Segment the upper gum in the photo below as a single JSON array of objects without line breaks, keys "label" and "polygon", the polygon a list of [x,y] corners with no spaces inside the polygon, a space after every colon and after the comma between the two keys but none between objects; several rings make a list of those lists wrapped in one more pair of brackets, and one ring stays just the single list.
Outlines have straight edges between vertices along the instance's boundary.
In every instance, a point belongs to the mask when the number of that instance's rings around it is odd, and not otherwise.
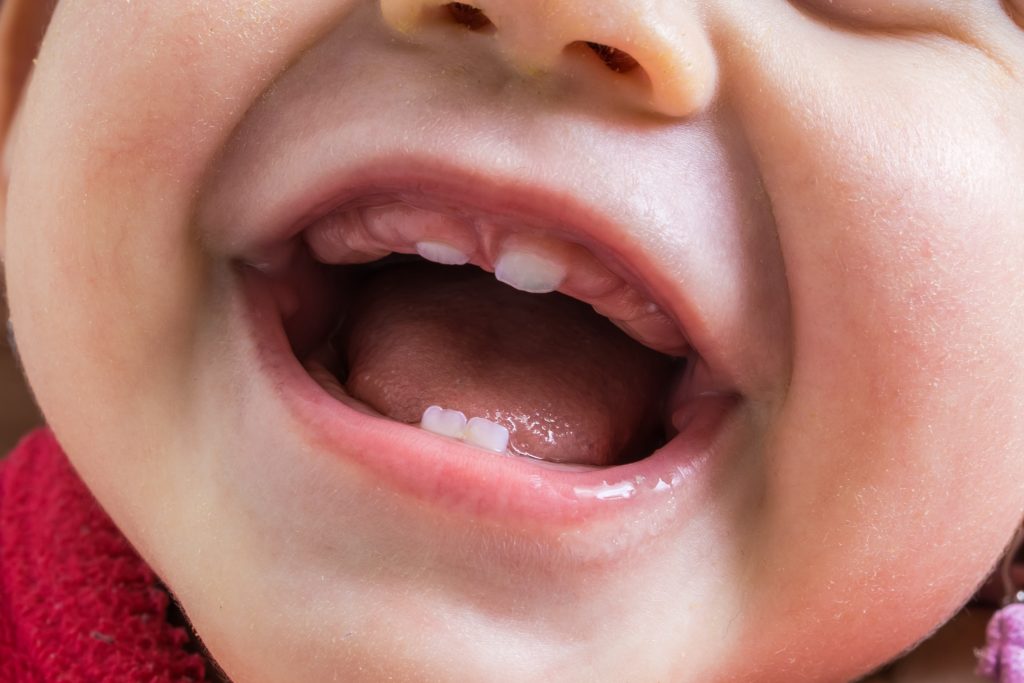
[{"label": "upper gum", "polygon": [[[390,253],[416,254],[419,242],[441,243],[464,252],[472,264],[493,274],[497,260],[506,249],[533,252],[564,263],[566,275],[557,290],[590,304],[640,342],[671,355],[684,355],[689,352],[689,345],[673,321],[658,307],[644,306],[640,316],[636,315],[638,298],[650,305],[650,299],[644,296],[624,278],[612,271],[587,247],[532,226],[512,227],[512,219],[483,219],[431,210],[398,201],[336,211],[305,230],[305,239],[316,259],[327,264],[353,264],[374,261]],[[615,299],[630,301],[629,312],[612,304]],[[658,338],[640,338],[637,331],[646,327]]]}]

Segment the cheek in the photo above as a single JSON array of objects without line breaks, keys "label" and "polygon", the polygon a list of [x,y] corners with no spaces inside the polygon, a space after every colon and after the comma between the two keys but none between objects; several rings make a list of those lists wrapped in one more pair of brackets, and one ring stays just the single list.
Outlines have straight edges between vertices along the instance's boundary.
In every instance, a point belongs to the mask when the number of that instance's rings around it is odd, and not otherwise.
[{"label": "cheek", "polygon": [[[879,164],[880,173],[858,173],[852,163],[864,153],[855,146],[845,168],[834,158],[817,160],[819,172],[831,178],[815,200],[792,207],[787,263],[793,304],[794,352],[792,383],[776,429],[768,485],[767,536],[787,549],[778,578],[780,595],[806,595],[809,614],[857,609],[884,616],[894,600],[917,612],[892,617],[880,630],[868,615],[865,625],[879,635],[879,645],[918,637],[963,601],[997,556],[1021,510],[1024,442],[1020,417],[1024,412],[1024,375],[1017,343],[1024,331],[1019,291],[1024,269],[1022,203],[1009,179],[1024,159],[998,161],[999,148],[961,139],[942,155],[964,165],[957,179],[931,155],[939,151],[932,143],[910,151],[894,140],[893,149],[926,162],[898,167],[900,161]],[[915,605],[906,592],[929,586],[928,606]],[[807,594],[807,585],[823,586],[823,578],[838,584],[817,595]]]},{"label": "cheek", "polygon": [[[826,479],[888,469],[879,454],[902,454],[891,466],[923,458],[941,470],[942,454],[973,451],[975,462],[984,452],[1005,463],[1007,448],[1021,441],[1019,415],[1024,368],[1016,348],[1024,325],[1018,294],[1024,270],[1024,198],[1020,189],[1024,155],[1024,124],[1009,121],[1003,112],[1021,109],[1023,89],[981,58],[901,44],[868,48],[861,38],[849,38],[845,49],[819,56],[839,86],[824,88],[815,74],[795,74],[784,65],[763,65],[760,78],[779,85],[750,111],[753,144],[758,151],[777,224],[792,305],[794,367],[783,415],[792,416],[792,442],[806,448],[827,443],[836,454],[858,452],[859,458],[815,457],[810,469]],[[865,50],[864,61],[841,56],[853,48]],[[921,66],[928,58],[936,62],[930,71]],[[886,71],[875,68],[886,60],[892,64]]]},{"label": "cheek", "polygon": [[[960,101],[952,112],[931,92],[914,91],[891,109],[866,102],[854,120],[873,122],[874,129],[850,126],[804,131],[806,167],[818,180],[803,200],[787,201],[785,211],[793,218],[782,241],[788,245],[797,350],[793,387],[792,415],[818,415],[816,427],[793,424],[795,448],[806,455],[817,451],[813,465],[801,460],[808,486],[834,501],[836,485],[848,486],[851,514],[909,535],[927,530],[939,539],[949,534],[942,526],[954,519],[982,522],[990,511],[977,492],[1004,493],[1019,507],[1020,462],[1024,375],[1017,342],[1024,330],[1018,292],[1024,271],[1024,206],[1020,192],[1022,127],[1008,135],[987,106]],[[793,184],[794,198],[806,178]]]},{"label": "cheek", "polygon": [[182,453],[168,459],[157,447],[126,452],[125,443],[170,445],[181,431],[176,411],[191,389],[182,377],[191,377],[204,299],[204,258],[191,213],[210,160],[252,102],[310,36],[317,36],[353,6],[351,2],[326,3],[315,0],[176,2],[75,2],[60,2],[40,53],[23,111],[24,132],[12,152],[12,178],[7,209],[12,312],[25,348],[24,362],[42,409],[88,483],[113,513],[145,503],[149,486],[157,496],[161,481],[173,481],[191,466]]},{"label": "cheek", "polygon": [[[844,440],[865,434],[864,451],[870,453],[878,438],[909,455],[924,447],[937,456],[956,443],[970,444],[976,459],[987,439],[1002,433],[1017,438],[1022,372],[1016,341],[1023,330],[1018,287],[1024,271],[1024,208],[1018,188],[1024,160],[990,113],[961,104],[959,115],[934,116],[934,103],[926,100],[906,113],[867,111],[862,120],[878,122],[870,140],[853,128],[834,130],[805,159],[820,181],[800,199],[785,203],[792,220],[786,237],[798,351],[794,381],[836,408]],[[994,457],[1011,444],[992,440]],[[799,178],[792,189],[796,198],[805,180]],[[1016,130],[1016,140],[1024,139],[1024,131]]]},{"label": "cheek", "polygon": [[835,32],[827,47],[818,34],[794,42],[813,52],[800,58],[821,64],[816,70],[794,71],[795,55],[779,54],[742,65],[768,94],[743,110],[774,210],[785,267],[793,321],[793,371],[764,452],[767,475],[763,514],[757,524],[769,561],[764,583],[780,598],[773,608],[794,614],[792,636],[804,630],[828,638],[820,614],[862,627],[864,646],[881,652],[926,633],[963,601],[995,560],[1024,506],[1024,388],[1024,362],[1018,348],[1024,325],[1019,291],[1024,272],[1024,123],[1007,121],[1003,112],[1022,110],[1022,89],[977,55],[938,51],[924,43],[872,40]]}]

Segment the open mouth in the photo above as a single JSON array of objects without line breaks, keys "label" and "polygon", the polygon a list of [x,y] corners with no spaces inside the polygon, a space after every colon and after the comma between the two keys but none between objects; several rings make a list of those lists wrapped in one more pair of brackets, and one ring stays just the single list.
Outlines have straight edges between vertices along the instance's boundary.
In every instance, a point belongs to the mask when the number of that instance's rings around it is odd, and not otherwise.
[{"label": "open mouth", "polygon": [[[367,268],[338,274],[352,285],[342,288],[334,299],[341,312],[328,338],[313,353],[299,355],[312,376],[332,395],[349,405],[491,451],[548,462],[603,467],[639,459],[665,442],[662,418],[673,360],[631,340],[585,304],[557,293],[531,294],[515,289],[476,267],[437,265],[391,256]],[[531,278],[534,285],[546,276],[533,263],[525,266],[531,272],[503,273],[508,279]],[[524,262],[534,257],[520,254],[515,257]]]},{"label": "open mouth", "polygon": [[[647,492],[662,494],[683,484],[689,471],[706,453],[738,397],[711,387],[704,379],[702,359],[645,278],[637,275],[609,249],[551,220],[495,211],[414,187],[357,193],[319,209],[282,243],[261,249],[242,260],[247,279],[260,289],[280,330],[293,363],[307,378],[305,390],[318,392],[318,405],[358,432],[360,425],[384,431],[393,444],[408,438],[421,453],[395,452],[405,469],[427,449],[455,462],[475,459],[471,471],[502,466],[522,477],[533,495],[543,488],[570,509],[584,501],[629,500]],[[380,441],[359,456],[379,468],[391,470]],[[436,492],[436,480],[420,490]]]}]

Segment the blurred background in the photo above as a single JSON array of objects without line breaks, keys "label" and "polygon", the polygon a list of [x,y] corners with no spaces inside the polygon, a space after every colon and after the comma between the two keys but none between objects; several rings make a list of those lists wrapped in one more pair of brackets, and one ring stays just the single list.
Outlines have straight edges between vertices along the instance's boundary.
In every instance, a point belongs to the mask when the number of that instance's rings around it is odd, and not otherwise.
[{"label": "blurred background", "polygon": [[6,300],[2,290],[3,276],[0,270],[0,458],[7,454],[21,437],[34,426],[41,424],[41,420],[17,366],[7,339],[6,328],[7,315]]}]

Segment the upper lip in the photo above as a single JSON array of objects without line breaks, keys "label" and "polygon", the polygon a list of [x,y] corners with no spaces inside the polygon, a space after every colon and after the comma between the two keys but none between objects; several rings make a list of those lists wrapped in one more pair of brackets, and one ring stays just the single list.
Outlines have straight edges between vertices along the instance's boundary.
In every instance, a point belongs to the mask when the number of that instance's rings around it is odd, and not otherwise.
[{"label": "upper lip", "polygon": [[462,212],[522,221],[527,226],[552,226],[563,237],[589,248],[595,255],[618,266],[624,276],[674,319],[703,365],[702,384],[710,391],[733,391],[736,384],[724,349],[684,287],[654,264],[651,252],[630,236],[631,226],[617,222],[571,195],[476,169],[462,168],[437,159],[396,155],[356,164],[346,164],[311,174],[306,182],[295,184],[295,190],[270,196],[245,208],[230,221],[205,218],[204,224],[217,223],[218,235],[211,241],[230,258],[249,263],[272,261],[274,256],[320,218],[355,202],[372,201],[374,197],[402,198],[414,203],[451,206]]}]

